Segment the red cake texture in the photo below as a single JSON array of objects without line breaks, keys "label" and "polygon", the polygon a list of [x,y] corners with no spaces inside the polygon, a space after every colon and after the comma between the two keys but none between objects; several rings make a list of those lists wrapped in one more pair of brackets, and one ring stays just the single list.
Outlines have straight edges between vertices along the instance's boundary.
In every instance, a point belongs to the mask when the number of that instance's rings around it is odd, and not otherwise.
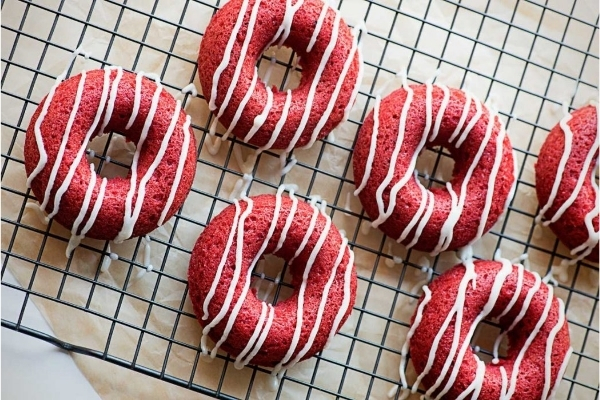
[{"label": "red cake texture", "polygon": [[[593,179],[593,175],[598,169],[598,130],[597,107],[589,105],[571,113],[571,120],[563,119],[570,131],[565,134],[560,122],[552,129],[542,147],[535,167],[536,175],[536,191],[541,211],[547,206],[553,190],[553,186],[558,183],[556,194],[550,207],[544,212],[543,216],[549,226],[559,239],[572,251],[572,255],[598,262],[599,253],[598,240],[599,221],[598,188]],[[570,206],[560,213],[554,222],[550,222],[571,196],[575,196]],[[558,171],[564,154],[565,158],[564,171],[559,177]],[[573,145],[565,147],[567,134]],[[584,248],[575,249],[587,243]],[[578,191],[578,181],[582,182]]]},{"label": "red cake texture", "polygon": [[[72,128],[67,132],[68,121],[74,109],[75,101],[82,75],[73,76],[57,86],[46,114],[40,126],[41,144],[36,138],[36,124],[44,107],[47,97],[39,105],[32,118],[27,131],[24,149],[26,174],[31,176],[40,159],[39,145],[47,154],[47,162],[38,174],[31,181],[31,189],[41,204],[51,177],[54,164],[58,165],[55,182],[50,191],[45,212],[53,213],[55,195],[66,178],[72,165],[74,173],[72,179],[60,201],[55,220],[71,230],[85,203],[89,206],[75,233],[79,234],[87,222],[98,199],[103,179],[97,175],[89,203],[84,200],[92,179],[90,164],[84,153],[79,162],[74,164],[79,151],[88,147],[86,135],[98,120],[89,140],[105,132],[114,131],[119,132],[138,146],[136,151],[139,155],[136,180],[132,200],[134,206],[139,196],[140,181],[156,158],[166,133],[174,116],[177,101],[164,89],[158,98],[157,107],[144,142],[140,150],[139,142],[145,121],[150,112],[152,99],[157,87],[156,83],[146,78],[141,79],[138,113],[131,127],[125,128],[133,112],[136,89],[136,74],[123,72],[115,92],[113,85],[120,69],[111,67],[105,80],[105,70],[93,70],[86,73],[80,104],[73,121]],[[131,236],[144,235],[155,229],[168,202],[171,191],[175,191],[164,220],[170,218],[182,205],[192,185],[196,163],[196,146],[193,131],[188,127],[183,131],[187,115],[182,108],[178,113],[171,139],[166,143],[166,151],[145,185],[145,196],[141,205],[139,217],[135,223]],[[85,236],[97,239],[110,240],[115,239],[123,226],[127,195],[130,190],[131,170],[127,178],[117,177],[108,179],[98,214]],[[61,141],[68,136],[62,161],[57,162]],[[176,172],[181,160],[183,168],[179,182],[175,188]],[[114,101],[114,107],[106,122],[106,111]],[[181,152],[187,139],[187,153]],[[105,104],[101,104],[103,92],[106,96]],[[101,133],[103,121],[106,125]]]},{"label": "red cake texture", "polygon": [[[506,259],[502,262],[490,261],[475,261],[473,266],[476,274],[475,284],[467,283],[464,305],[458,307],[463,314],[458,349],[466,341],[471,343],[477,317],[482,313],[489,319],[500,317],[512,303],[506,314],[499,319],[498,323],[503,332],[509,329],[520,313],[524,312],[523,316],[507,334],[509,345],[506,358],[500,358],[498,362],[486,364],[482,382],[465,398],[475,398],[475,393],[479,390],[479,399],[488,400],[501,398],[501,391],[512,393],[511,399],[528,400],[545,399],[560,382],[561,368],[571,351],[568,324],[564,315],[564,305],[553,294],[545,283],[538,284],[540,278],[519,266],[512,265]],[[459,299],[461,282],[465,276],[466,266],[458,265],[443,274],[429,285],[431,296],[423,309],[422,317],[410,341],[410,356],[417,373],[421,374],[426,367],[434,341],[454,305]],[[431,388],[440,376],[441,383],[434,392],[433,399],[444,388],[454,368],[460,364],[456,380],[444,395],[443,399],[455,399],[463,393],[475,379],[478,362],[484,364],[468,346],[461,364],[455,357],[445,373],[443,367],[452,349],[453,337],[458,320],[455,313],[450,323],[442,336],[434,356],[432,367],[422,380],[424,387]],[[492,298],[490,312],[485,315],[484,307],[492,295],[495,282],[500,288],[497,299]],[[513,372],[515,376],[514,386],[510,385]],[[518,364],[518,371],[515,371],[518,357],[522,359]],[[507,379],[503,385],[503,368]],[[410,322],[414,325],[417,311]],[[523,347],[527,346],[523,354],[519,355]],[[418,306],[425,300],[423,295]],[[529,306],[524,305],[530,297]]]},{"label": "red cake texture", "polygon": [[[235,205],[229,206],[210,222],[198,239],[192,253],[188,276],[190,297],[200,324],[205,327],[213,322],[222,309],[226,310],[224,317],[207,334],[215,343],[221,339],[236,303],[240,298],[244,285],[250,285],[249,269],[253,267],[252,262],[267,254],[273,254],[291,262],[289,269],[292,275],[293,294],[287,299],[276,304],[273,308],[272,324],[263,343],[252,358],[244,362],[272,367],[280,363],[286,369],[308,341],[312,330],[317,326],[313,344],[301,358],[306,359],[323,349],[329,337],[336,333],[351,313],[356,294],[356,274],[350,249],[334,225],[325,231],[330,218],[311,205],[300,200],[280,250],[275,251],[293,206],[292,198],[278,195],[262,195],[239,201],[239,214]],[[257,298],[255,288],[250,288],[246,296],[241,298],[239,312],[221,348],[236,357],[249,345],[254,345],[253,336],[259,331],[263,333],[266,322],[259,324],[262,310],[266,307],[265,303]],[[293,355],[288,361],[282,361],[291,347],[297,323],[299,303],[303,308],[301,328]],[[237,243],[240,232],[233,220],[243,223],[244,233],[239,239],[243,246],[240,259],[236,259]],[[316,224],[302,251],[294,258],[309,230],[311,220],[317,212]],[[310,267],[303,296],[304,302],[299,301],[305,268]],[[208,301],[206,320],[203,308],[210,289],[217,282],[213,298]],[[228,290],[235,288],[231,303],[225,307]],[[236,267],[240,273],[238,283],[232,286]],[[224,256],[224,262],[221,276],[217,277],[218,267]],[[274,217],[278,196],[281,205],[279,213]],[[252,205],[251,212],[242,219],[250,201]],[[227,242],[233,229],[231,247],[227,248]],[[320,249],[318,244],[321,234],[325,234]],[[268,235],[272,223],[275,224],[270,239]],[[332,278],[328,295],[325,287]],[[310,263],[311,253],[315,263]],[[320,316],[320,325],[315,324]],[[260,251],[265,242],[267,247]],[[325,307],[319,311],[322,302]]]},{"label": "red cake texture", "polygon": [[[503,128],[500,120],[495,114],[492,129],[487,130],[490,117],[489,108],[468,96],[463,91],[439,85],[432,85],[429,97],[427,85],[407,85],[384,98],[380,103],[377,135],[374,135],[374,110],[369,113],[360,130],[354,151],[354,178],[360,200],[367,213],[385,234],[410,247],[435,254],[445,250],[454,250],[474,242],[492,227],[506,208],[514,190],[515,178],[515,162],[510,141]],[[463,192],[461,187],[473,163],[474,167],[464,193],[464,206],[454,226],[448,225],[448,243],[443,245],[441,231],[455,205],[447,188],[431,188],[429,194],[413,175],[415,164],[411,162],[414,154],[419,154],[424,147],[443,146],[449,151],[455,162],[451,184],[458,200]],[[393,198],[395,203],[387,219],[377,220],[381,215],[377,199],[379,189],[385,212],[390,206],[391,190],[404,176],[407,180]],[[407,88],[413,92],[412,100],[406,114],[404,129],[400,131],[400,124],[409,92]],[[393,175],[388,184],[384,185],[389,170],[393,170]],[[394,152],[397,142],[401,143],[394,163]],[[481,106],[481,117],[477,118],[477,105]],[[482,220],[486,208],[488,212],[487,219]],[[431,113],[427,112],[427,103],[431,104]],[[398,142],[399,134],[403,134],[402,142]],[[367,167],[371,167],[370,174],[365,172]],[[420,235],[416,235],[417,230],[422,230]],[[481,157],[475,163],[477,154]]]},{"label": "red cake texture", "polygon": [[[276,149],[296,148],[311,145],[314,140],[322,138],[347,118],[347,114],[356,96],[361,75],[361,62],[355,38],[343,20],[339,20],[339,29],[334,29],[338,12],[321,0],[308,0],[295,2],[291,7],[286,0],[261,1],[255,9],[258,0],[232,0],[223,6],[212,18],[202,39],[198,59],[198,72],[203,92],[216,115],[220,115],[219,120],[237,136],[257,146]],[[252,86],[257,61],[269,46],[280,44],[281,37],[285,38],[286,26],[290,33],[282,44],[291,47],[301,59],[302,77],[298,87],[293,90],[286,108],[287,93],[272,85],[272,107],[268,99],[267,87],[259,77],[247,103],[240,106]],[[247,35],[251,35],[244,58],[242,49]],[[228,44],[233,32],[238,32],[232,43],[231,51],[227,52]],[[225,57],[230,57],[222,73],[217,73]],[[244,18],[239,30],[234,29],[240,14]],[[324,9],[325,13],[321,28],[317,31],[319,18]],[[256,122],[260,127],[250,139],[249,134]],[[232,122],[240,107],[239,121],[233,127]],[[262,125],[257,117],[268,111]],[[235,73],[238,63],[241,68],[236,84]],[[316,32],[314,46],[308,51],[311,39]],[[315,88],[311,95],[311,84],[320,76]],[[230,86],[233,90],[229,101],[225,101]],[[302,128],[304,111],[307,110],[304,129]],[[256,17],[254,24],[251,19],[254,9]],[[323,124],[315,131],[322,116]],[[214,91],[213,82],[217,79],[217,87]],[[297,131],[300,136],[294,140]],[[272,136],[277,138],[270,143]],[[310,140],[313,133],[317,136]],[[285,21],[292,21],[290,26]]]}]

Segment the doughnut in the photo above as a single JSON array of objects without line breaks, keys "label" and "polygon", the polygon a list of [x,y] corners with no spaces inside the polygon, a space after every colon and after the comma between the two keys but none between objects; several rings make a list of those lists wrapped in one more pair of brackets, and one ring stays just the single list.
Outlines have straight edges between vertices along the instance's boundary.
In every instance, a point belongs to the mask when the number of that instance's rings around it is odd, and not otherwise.
[{"label": "doughnut", "polygon": [[[429,252],[434,255],[446,250],[454,250],[473,243],[491,228],[506,209],[514,193],[516,160],[508,137],[501,121],[493,111],[469,93],[430,82],[420,85],[408,85],[404,76],[402,87],[381,100],[378,95],[374,107],[365,120],[359,132],[353,155],[354,180],[357,187],[354,193],[359,197],[365,211],[372,218],[372,226],[381,229],[385,234],[410,248]],[[417,157],[427,147],[444,146],[455,161],[452,180],[443,188],[426,189],[417,179],[415,169]]]},{"label": "doughnut", "polygon": [[[537,273],[532,273],[504,259],[497,261],[475,261],[469,260],[448,270],[423,289],[424,293],[412,318],[406,342],[402,348],[400,372],[405,399],[409,392],[404,370],[408,348],[418,377],[412,387],[413,394],[421,382],[427,390],[425,397],[433,399],[545,399],[552,398],[561,380],[571,353],[569,331],[562,300],[555,297],[551,286],[545,284]],[[502,332],[496,340],[493,351],[494,358],[490,364],[484,363],[469,346],[478,323],[486,318],[497,320]],[[499,344],[505,335],[509,343],[506,357],[499,360],[498,353]]]},{"label": "doughnut", "polygon": [[[180,101],[176,101],[160,84],[145,77],[143,73],[136,74],[124,71],[119,67],[110,67],[103,70],[85,71],[64,81],[59,79],[39,105],[34,113],[26,133],[24,153],[27,183],[40,203],[40,209],[72,232],[66,256],[79,244],[83,237],[121,242],[133,236],[142,236],[160,226],[181,207],[192,185],[196,166],[196,145],[189,118],[182,108]],[[100,176],[85,156],[87,147],[93,138],[110,131],[118,132],[137,145],[127,178],[118,177],[108,178]]]},{"label": "doughnut", "polygon": [[538,223],[543,220],[543,226],[549,226],[558,238],[571,250],[570,254],[575,257],[574,262],[585,258],[598,263],[599,249],[599,209],[598,186],[594,176],[598,169],[599,140],[598,135],[598,106],[588,105],[565,115],[563,119],[552,129],[541,148],[535,168],[536,190],[541,209],[536,219]]},{"label": "doughnut", "polygon": [[[281,374],[290,367],[322,350],[344,323],[350,314],[355,300],[357,284],[353,253],[349,248],[347,239],[342,236],[325,212],[325,201],[317,208],[315,198],[308,203],[298,200],[291,188],[289,197],[282,195],[285,186],[280,186],[276,195],[268,194],[236,200],[211,221],[199,237],[193,249],[188,272],[189,295],[196,315],[202,327],[201,352],[214,358],[220,348],[236,357],[235,366],[241,368],[249,363],[273,368],[273,375]],[[289,262],[294,292],[289,298],[273,306],[257,298],[256,289],[251,289],[251,274],[258,261],[266,254],[273,254]],[[209,353],[207,342],[208,336],[216,343]]]},{"label": "doughnut", "polygon": [[[292,0],[231,0],[211,18],[201,43],[198,58],[198,73],[202,89],[216,118],[211,128],[213,135],[218,119],[228,128],[223,138],[232,133],[243,141],[259,147],[261,151],[267,149],[284,149],[288,152],[295,148],[309,148],[316,140],[324,137],[346,119],[357,95],[362,74],[362,64],[357,42],[357,32],[353,33],[341,18],[340,13],[321,0],[297,0],[292,6]],[[299,56],[302,75],[298,88],[282,90],[264,83],[258,76],[257,62],[265,50],[273,45],[291,47]]]}]

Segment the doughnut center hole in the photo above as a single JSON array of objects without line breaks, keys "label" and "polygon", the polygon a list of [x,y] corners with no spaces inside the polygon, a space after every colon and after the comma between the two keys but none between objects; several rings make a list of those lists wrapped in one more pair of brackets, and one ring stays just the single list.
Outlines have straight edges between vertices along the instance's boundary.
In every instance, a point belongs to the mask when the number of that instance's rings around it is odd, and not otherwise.
[{"label": "doughnut center hole", "polygon": [[283,45],[280,49],[275,45],[266,49],[257,62],[258,76],[265,85],[283,92],[289,89],[293,90],[299,86],[301,75],[301,69],[299,63],[299,56],[290,48]]},{"label": "doughnut center hole", "polygon": [[452,180],[455,163],[448,150],[441,146],[436,146],[434,147],[427,147],[422,150],[417,159],[416,167],[419,179],[423,186],[430,189],[435,188],[445,188],[446,183]]},{"label": "doughnut center hole", "polygon": [[[475,330],[470,344],[471,348],[478,358],[487,364],[492,364],[493,357],[493,351],[496,340],[501,332],[501,328],[492,323],[484,320],[483,322],[479,323]],[[498,357],[500,360],[506,357],[507,353],[508,345],[507,335],[504,335],[498,348]]]},{"label": "doughnut center hole", "polygon": [[251,288],[255,293],[258,299],[274,305],[287,299],[293,294],[294,290],[291,284],[291,275],[284,259],[270,254],[264,256],[256,265],[252,274]]},{"label": "doughnut center hole", "polygon": [[86,150],[86,155],[88,162],[93,163],[96,171],[99,175],[108,179],[118,177],[127,178],[136,148],[134,143],[126,140],[126,137],[117,132],[108,132],[94,137],[90,142]]}]

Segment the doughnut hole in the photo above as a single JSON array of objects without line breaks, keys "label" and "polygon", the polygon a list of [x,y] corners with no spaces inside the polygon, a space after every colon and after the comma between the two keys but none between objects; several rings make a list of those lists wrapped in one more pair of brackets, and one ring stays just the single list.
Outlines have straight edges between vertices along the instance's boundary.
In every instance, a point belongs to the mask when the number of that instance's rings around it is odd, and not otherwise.
[{"label": "doughnut hole", "polygon": [[441,146],[423,148],[417,159],[416,168],[420,182],[428,189],[437,188],[445,188],[446,182],[452,181],[455,163],[448,150]]},{"label": "doughnut hole", "polygon": [[[497,339],[501,332],[500,327],[496,324],[487,320],[485,320],[477,325],[470,344],[471,348],[478,358],[487,364],[491,364],[494,357],[493,352],[494,346]],[[504,335],[501,340],[498,349],[498,357],[500,360],[506,357],[507,353],[508,342],[507,335]]]},{"label": "doughnut hole", "polygon": [[283,258],[270,254],[263,256],[254,269],[252,276],[252,280],[251,287],[258,299],[274,305],[287,299],[293,294],[293,288],[291,284],[291,275],[285,260]]},{"label": "doughnut hole", "polygon": [[135,143],[126,139],[123,135],[117,132],[108,132],[101,135],[94,137],[90,142],[86,151],[86,156],[89,162],[94,163],[96,171],[99,175],[108,179],[118,177],[126,178],[130,170],[136,148]]},{"label": "doughnut hole", "polygon": [[292,90],[298,88],[301,78],[300,56],[289,47],[285,46],[279,47],[275,45],[267,48],[257,62],[258,75],[265,85],[275,88],[280,91]]}]

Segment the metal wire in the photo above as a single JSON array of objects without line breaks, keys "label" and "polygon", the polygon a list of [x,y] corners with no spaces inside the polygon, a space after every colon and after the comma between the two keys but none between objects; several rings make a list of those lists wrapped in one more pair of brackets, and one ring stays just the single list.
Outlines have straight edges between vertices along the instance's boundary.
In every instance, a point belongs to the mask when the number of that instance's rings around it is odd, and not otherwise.
[{"label": "metal wire", "polygon": [[[5,184],[7,178],[23,168],[23,154],[15,144],[23,138],[29,122],[27,116],[38,103],[32,99],[38,80],[56,78],[45,70],[44,60],[48,51],[71,52],[75,49],[54,40],[57,25],[66,21],[81,24],[82,28],[76,46],[82,45],[89,31],[100,32],[109,36],[105,54],[93,54],[89,59],[102,67],[110,64],[108,60],[116,40],[123,40],[138,47],[133,62],[127,69],[136,71],[144,51],[152,50],[165,58],[162,71],[154,71],[164,79],[171,61],[190,65],[189,83],[196,75],[196,60],[179,54],[176,45],[181,31],[202,37],[204,26],[190,28],[183,19],[191,6],[215,13],[221,1],[183,0],[168,3],[170,7],[181,6],[181,17],[176,21],[164,17],[157,9],[163,0],[153,0],[149,9],[125,0],[91,0],[85,19],[63,11],[66,0],[37,2],[22,0],[2,0],[2,11],[9,7],[22,9],[21,21],[1,24],[3,36],[15,37],[12,43],[2,42],[2,104],[21,105],[20,115],[2,121],[3,142],[1,172],[3,197],[17,198],[21,205],[15,217],[2,216],[3,234],[11,237],[2,248],[2,288],[22,292],[24,297],[14,319],[2,318],[2,326],[46,341],[66,350],[98,358],[164,381],[221,399],[237,399],[223,387],[232,359],[225,355],[217,355],[224,362],[217,387],[207,387],[195,381],[200,357],[199,347],[176,338],[177,328],[181,318],[196,318],[185,307],[187,287],[178,306],[163,303],[155,298],[162,280],[186,284],[185,279],[169,272],[165,266],[170,252],[190,253],[190,249],[180,246],[175,239],[178,224],[194,224],[204,228],[205,222],[181,211],[175,215],[173,227],[168,240],[152,239],[166,250],[161,265],[155,266],[156,283],[150,296],[142,296],[128,291],[128,285],[143,266],[136,259],[143,242],[139,239],[130,258],[120,257],[129,267],[122,288],[99,280],[102,261],[107,255],[107,243],[101,250],[82,242],[81,248],[100,255],[95,276],[87,276],[72,270],[71,259],[58,266],[43,260],[45,246],[67,243],[69,239],[52,232],[52,221],[44,230],[23,221],[26,202],[36,200],[29,190],[24,191]],[[465,84],[468,75],[482,77],[490,81],[486,96],[490,95],[493,84],[500,84],[515,91],[513,104],[503,114],[510,130],[520,93],[528,95],[546,105],[560,105],[563,100],[553,95],[550,90],[552,79],[561,77],[576,81],[577,88],[585,86],[597,90],[597,84],[585,80],[583,67],[575,76],[557,68],[560,51],[569,51],[597,66],[598,16],[593,22],[575,15],[576,3],[567,11],[533,1],[508,1],[514,5],[510,19],[495,14],[490,0],[482,7],[452,0],[439,1],[453,8],[449,27],[442,26],[431,15],[432,2],[427,3],[422,17],[405,11],[401,0],[393,7],[375,0],[362,0],[366,5],[364,20],[375,10],[394,14],[387,37],[371,31],[360,34],[383,44],[383,51],[378,62],[365,61],[365,67],[375,70],[373,82],[368,91],[360,91],[359,95],[364,101],[364,108],[346,123],[351,131],[357,132],[372,105],[378,80],[397,73],[383,65],[390,45],[411,51],[406,63],[410,79],[418,83],[411,73],[416,58],[423,57],[434,60],[438,68],[449,66],[463,71],[461,84]],[[348,378],[355,374],[369,378],[365,399],[370,397],[376,385],[384,384],[390,387],[398,383],[392,373],[379,371],[378,366],[385,355],[399,356],[401,343],[387,340],[392,329],[407,329],[410,322],[394,318],[395,308],[401,297],[418,298],[404,283],[407,275],[422,268],[418,254],[409,250],[403,259],[396,286],[380,280],[378,276],[385,261],[393,259],[387,250],[385,237],[374,247],[358,240],[362,223],[369,220],[365,213],[348,210],[344,205],[343,189],[354,186],[349,176],[352,146],[324,139],[314,146],[318,149],[315,160],[299,160],[296,167],[310,177],[305,191],[297,194],[306,200],[315,190],[317,180],[327,178],[337,183],[335,199],[328,206],[331,216],[342,213],[357,220],[354,232],[347,232],[353,249],[372,257],[374,264],[359,276],[361,295],[354,308],[356,323],[354,332],[338,334],[349,343],[347,359],[340,361],[319,353],[315,358],[313,375],[307,380],[287,375],[279,386],[278,398],[287,383],[306,388],[306,399],[316,393],[335,398],[353,398],[343,389]],[[598,337],[597,321],[598,287],[591,291],[575,286],[582,270],[598,271],[598,266],[579,261],[569,284],[558,283],[558,287],[568,293],[565,303],[570,327],[584,332],[582,342],[576,347],[563,383],[569,387],[568,396],[599,399],[598,382],[590,384],[581,379],[583,365],[598,370],[598,355],[591,350],[588,341]],[[39,298],[87,313],[110,323],[110,329],[102,350],[72,344],[28,327],[23,318],[28,303]],[[487,234],[495,238],[495,249],[509,243],[522,246],[524,252],[535,251],[548,257],[547,272],[562,259],[557,240],[551,249],[532,243],[535,213],[516,206],[513,200],[501,227]],[[206,221],[215,215],[219,204],[230,202],[224,192],[224,181],[243,176],[235,162],[234,148],[252,147],[230,137],[228,151],[220,164],[199,156],[197,163],[219,175],[217,186],[210,191],[194,186],[191,193],[212,200]],[[525,165],[537,156],[533,148],[535,135],[545,137],[548,127],[541,122],[542,106],[534,120],[518,120],[531,134],[527,146],[514,146],[521,162],[517,191],[535,187],[524,175]],[[126,360],[111,354],[111,342],[118,327],[126,327],[139,334],[132,359]],[[185,348],[196,354],[190,376],[175,376],[166,372],[173,346]],[[167,341],[167,347],[161,369],[150,368],[138,360],[148,337]],[[476,45],[498,52],[498,61],[492,74],[485,74],[472,67]],[[16,261],[31,264],[32,270],[30,282],[22,287],[7,282],[4,277],[7,266]],[[64,299],[65,285],[70,278],[90,284],[90,290],[86,305],[76,304]],[[151,314],[156,309],[175,313],[174,326],[170,335],[161,334],[147,327]],[[42,269],[61,274],[61,282],[55,296],[35,290],[36,275]],[[114,316],[95,311],[91,306],[94,293],[100,290],[110,291],[118,300]],[[517,85],[497,76],[502,57],[517,60],[525,65]],[[428,52],[421,44],[425,28],[436,28],[448,35],[439,55]],[[471,42],[473,49],[465,66],[452,61],[448,56],[451,51],[450,36]],[[152,24],[158,22],[173,28],[173,38],[167,50],[147,40]],[[408,45],[392,38],[401,18],[420,24],[414,45]],[[39,253],[35,258],[15,252],[15,242],[25,234],[42,236]],[[126,297],[148,306],[139,324],[122,319],[119,313]],[[147,19],[140,38],[124,35],[120,28],[126,11]],[[518,54],[506,47],[510,32],[525,33],[533,38],[527,55]],[[485,23],[499,23],[506,31],[501,47],[489,44],[481,37]],[[372,370],[352,365],[352,354],[358,346],[367,346],[376,354]],[[92,21],[94,10],[102,2],[120,9],[114,25]],[[542,93],[524,87],[527,70],[541,70],[548,74],[548,82]],[[580,48],[566,42],[566,36],[574,24],[589,28],[592,33],[588,43]],[[387,314],[374,310],[368,302],[370,294],[378,290],[388,290],[393,294]],[[550,37],[541,29],[546,15],[558,16],[566,20],[562,38]],[[570,319],[569,308],[575,296],[590,300],[589,321]],[[557,45],[556,55],[551,63],[532,60],[533,48],[541,41]],[[34,43],[43,47],[38,62],[24,62],[14,58],[17,47]],[[342,370],[337,390],[317,384],[318,373],[332,366]],[[346,155],[341,174],[322,169],[324,156],[333,149]],[[481,21],[474,36],[457,30],[458,18],[463,12],[479,16]],[[385,325],[379,342],[360,337],[361,327],[373,318]],[[540,13],[534,30],[521,26],[515,19],[524,4]],[[31,83],[25,91],[4,90],[10,73],[31,75]],[[30,13],[41,13],[53,22],[47,36],[43,37],[31,28]],[[199,143],[198,155],[209,135],[213,116],[192,125]],[[526,240],[515,236],[508,223],[515,217],[532,221]],[[252,372],[244,398],[250,399],[257,373],[270,373],[265,368],[251,366]],[[277,64],[286,68],[280,90],[293,70],[294,52],[286,61],[278,60]],[[252,184],[274,189],[286,179],[274,182],[256,176]],[[449,153],[437,149],[431,177]],[[259,156],[254,168],[255,175],[262,158],[279,157],[273,152],[267,151]],[[95,155],[99,163],[105,163],[110,137],[103,152]],[[283,281],[276,289],[274,303],[289,284]],[[432,260],[433,275],[439,275],[439,257]],[[428,178],[428,186],[444,183],[435,178]],[[167,88],[178,91],[181,86],[163,82]],[[348,0],[340,0],[335,4],[341,9]],[[187,94],[182,102],[187,105],[192,99]]]}]

